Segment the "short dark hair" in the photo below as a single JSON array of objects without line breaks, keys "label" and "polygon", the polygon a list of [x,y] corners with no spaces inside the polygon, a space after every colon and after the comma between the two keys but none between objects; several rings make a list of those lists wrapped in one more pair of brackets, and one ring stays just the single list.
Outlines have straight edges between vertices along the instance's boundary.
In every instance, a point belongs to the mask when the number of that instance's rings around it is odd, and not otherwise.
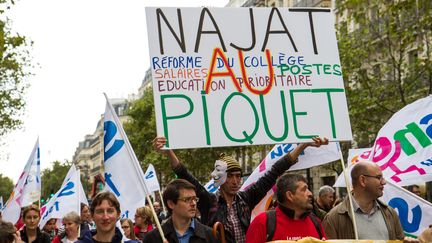
[{"label": "short dark hair", "polygon": [[415,185],[409,185],[407,188],[408,191],[412,192],[414,188],[419,188],[417,189],[421,188],[419,186],[414,184]]},{"label": "short dark hair", "polygon": [[[163,200],[166,206],[167,205],[169,200],[176,204],[178,199],[180,195],[179,191],[182,189],[189,189],[196,190],[196,188],[193,184],[186,180],[182,179],[175,179],[170,182],[166,187],[164,192],[163,193]],[[168,213],[172,213],[172,208],[171,210],[168,206]]]},{"label": "short dark hair", "polygon": [[87,207],[88,208],[90,207],[86,204],[82,203],[80,205],[80,211],[81,211],[85,210],[83,209]]},{"label": "short dark hair", "polygon": [[276,184],[276,194],[277,200],[279,204],[286,202],[286,197],[285,195],[287,191],[293,192],[294,194],[297,189],[297,182],[302,181],[306,183],[307,183],[306,179],[302,175],[298,174],[293,174],[285,173],[277,179]]},{"label": "short dark hair", "polygon": [[0,219],[0,243],[12,243],[14,240],[14,236],[13,234],[17,231],[13,224],[9,222],[4,221]]},{"label": "short dark hair", "polygon": [[112,205],[120,215],[121,212],[120,208],[120,204],[119,202],[113,193],[105,191],[106,192],[101,192],[96,195],[93,200],[90,209],[91,214],[93,217],[95,210],[95,208],[101,204],[102,204],[103,200],[107,200],[111,207]]}]

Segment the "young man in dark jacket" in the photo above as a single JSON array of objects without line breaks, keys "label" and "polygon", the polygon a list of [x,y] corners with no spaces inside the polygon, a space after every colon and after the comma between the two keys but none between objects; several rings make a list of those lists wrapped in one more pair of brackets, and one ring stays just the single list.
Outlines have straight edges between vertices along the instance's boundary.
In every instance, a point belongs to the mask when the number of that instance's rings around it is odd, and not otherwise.
[{"label": "young man in dark jacket", "polygon": [[[168,184],[163,194],[163,199],[168,208],[168,210],[171,216],[162,226],[165,238],[170,243],[186,242],[195,243],[215,243],[216,241],[212,234],[212,229],[202,224],[195,218],[197,211],[197,203],[199,199],[196,195],[195,186],[183,179],[177,179]],[[154,229],[144,237],[143,243],[162,243],[162,239],[158,230]]]},{"label": "young man in dark jacket", "polygon": [[121,212],[119,203],[114,194],[107,192],[102,192],[97,194],[93,200],[90,208],[90,212],[93,219],[96,225],[96,230],[87,231],[76,243],[104,243],[108,242],[115,243],[122,243],[122,239],[123,237],[121,232],[116,226],[116,222],[119,217]]},{"label": "young man in dark jacket", "polygon": [[211,227],[217,222],[221,222],[224,225],[226,242],[245,243],[245,235],[250,223],[252,210],[262,199],[275,183],[278,176],[279,176],[297,162],[297,158],[304,149],[309,146],[313,146],[318,147],[322,144],[328,144],[328,139],[313,138],[313,142],[301,144],[274,164],[272,168],[266,174],[250,187],[244,191],[240,192],[242,171],[239,163],[233,158],[229,156],[223,155],[215,162],[215,171],[212,175],[216,181],[219,181],[220,187],[219,191],[216,195],[209,193],[191,173],[189,173],[185,166],[181,163],[172,150],[162,150],[166,143],[166,138],[162,137],[158,137],[154,139],[153,144],[155,149],[166,154],[170,161],[172,168],[178,177],[186,180],[192,183],[197,189],[197,194],[200,199],[198,204],[198,208],[201,214],[201,221],[205,224]]}]

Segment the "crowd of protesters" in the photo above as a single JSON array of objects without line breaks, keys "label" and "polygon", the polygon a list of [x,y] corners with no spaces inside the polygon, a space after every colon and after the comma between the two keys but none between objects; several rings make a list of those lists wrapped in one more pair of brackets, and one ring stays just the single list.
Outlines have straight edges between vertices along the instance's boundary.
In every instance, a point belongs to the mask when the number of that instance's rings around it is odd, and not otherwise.
[{"label": "crowd of protesters", "polygon": [[[351,197],[336,199],[334,189],[329,186],[322,186],[314,199],[306,180],[302,175],[285,172],[298,161],[298,156],[309,146],[319,147],[328,143],[327,139],[314,138],[313,142],[303,143],[277,161],[268,172],[255,183],[244,191],[240,191],[242,174],[241,166],[233,157],[223,154],[216,160],[215,169],[212,174],[216,186],[220,186],[216,193],[210,193],[204,187],[187,169],[180,161],[172,150],[162,150],[166,142],[166,138],[158,137],[153,142],[154,149],[167,156],[178,179],[173,180],[165,187],[162,197],[163,202],[167,207],[167,212],[162,210],[158,201],[153,202],[155,215],[148,205],[136,209],[134,220],[121,218],[120,204],[114,194],[106,191],[98,193],[93,199],[90,206],[82,204],[80,212],[70,212],[60,219],[51,219],[44,225],[43,229],[39,229],[40,211],[37,206],[31,205],[23,209],[21,217],[22,225],[14,225],[0,220],[0,243],[73,243],[136,243],[171,242],[176,243],[193,242],[219,242],[256,243],[279,240],[297,240],[308,237],[324,240],[335,239],[355,239],[357,231],[357,239],[390,240],[400,240],[406,242],[432,242],[432,228],[425,230],[418,239],[405,236],[396,211],[378,199],[383,195],[383,189],[386,183],[379,166],[371,162],[358,162],[351,171],[352,186]],[[276,185],[275,200],[271,209],[258,215],[251,221],[253,209],[274,185]],[[219,224],[223,230],[218,232],[211,230],[215,224]],[[155,227],[157,219],[162,225],[161,229]],[[411,187],[410,191],[416,194],[416,187]],[[354,215],[349,210],[352,206]]]}]

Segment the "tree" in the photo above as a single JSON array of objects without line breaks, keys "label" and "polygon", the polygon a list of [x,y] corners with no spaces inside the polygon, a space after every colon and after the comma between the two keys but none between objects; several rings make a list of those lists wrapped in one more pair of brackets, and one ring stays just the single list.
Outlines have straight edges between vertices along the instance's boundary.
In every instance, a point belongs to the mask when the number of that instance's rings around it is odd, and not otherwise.
[{"label": "tree", "polygon": [[62,184],[64,179],[68,172],[70,168],[71,164],[70,162],[66,162],[62,163],[58,161],[55,161],[52,168],[47,168],[42,171],[41,179],[42,183],[42,189],[41,198],[46,199],[51,197],[51,194],[55,194],[60,188]]},{"label": "tree", "polygon": [[370,0],[366,1],[350,0],[338,0],[336,8],[340,20],[337,25],[338,42],[342,67],[349,107],[351,122],[354,134],[354,139],[359,147],[371,147],[379,130],[393,114],[408,104],[432,93],[432,67],[431,50],[432,2],[411,0],[401,1],[390,1]]},{"label": "tree", "polygon": [[0,174],[0,197],[3,197],[4,203],[7,201],[14,187],[13,180],[8,177],[2,175],[4,174]]},{"label": "tree", "polygon": [[[343,69],[346,90],[350,111],[351,123],[354,133],[354,139],[359,147],[371,147],[379,130],[393,114],[408,104],[432,93],[432,52],[431,48],[432,36],[432,1],[407,0],[403,1],[390,1],[370,0],[366,1],[350,0],[339,0],[336,5],[338,14],[346,21],[339,21],[337,27],[341,62]],[[430,181],[427,185],[427,199],[432,199],[432,186]],[[347,28],[354,25],[354,29]]]},{"label": "tree", "polygon": [[22,113],[25,105],[24,94],[28,86],[25,80],[31,73],[27,70],[31,67],[31,60],[28,49],[31,45],[24,36],[12,32],[9,26],[11,21],[5,16],[5,12],[10,8],[13,3],[13,0],[0,0],[0,136],[4,135],[8,132],[19,127],[21,123],[19,117]]}]

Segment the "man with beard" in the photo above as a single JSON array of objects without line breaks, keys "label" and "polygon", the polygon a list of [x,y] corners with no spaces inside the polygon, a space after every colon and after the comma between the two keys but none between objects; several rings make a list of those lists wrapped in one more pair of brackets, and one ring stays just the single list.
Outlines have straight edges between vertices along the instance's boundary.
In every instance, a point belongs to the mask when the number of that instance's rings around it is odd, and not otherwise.
[{"label": "man with beard", "polygon": [[274,211],[263,212],[256,217],[250,225],[246,235],[246,243],[263,243],[268,241],[283,240],[298,240],[307,237],[313,237],[319,239],[326,238],[324,230],[318,217],[311,213],[313,206],[313,197],[311,192],[308,188],[307,181],[302,175],[285,173],[276,181],[276,194],[278,205]]},{"label": "man with beard", "polygon": [[[162,230],[167,241],[171,243],[177,242],[181,243],[185,242],[196,243],[215,243],[216,241],[212,234],[212,229],[202,224],[194,218],[197,211],[197,203],[199,199],[196,195],[195,186],[183,179],[176,179],[169,183],[165,189],[163,195],[163,199],[168,208],[168,210],[171,216],[162,226]],[[158,229],[154,229],[144,237],[143,243],[163,242]]]},{"label": "man with beard", "polygon": [[[404,242],[419,242],[409,237],[404,238],[404,233],[397,214],[394,209],[377,199],[382,196],[384,187],[386,182],[378,165],[372,162],[364,161],[356,164],[351,171],[352,186],[353,186],[352,196],[353,206],[359,239],[388,240],[404,240]],[[344,201],[330,211],[323,220],[323,225],[328,238],[331,239],[355,239],[355,235],[352,220],[349,197],[346,197]]]}]

